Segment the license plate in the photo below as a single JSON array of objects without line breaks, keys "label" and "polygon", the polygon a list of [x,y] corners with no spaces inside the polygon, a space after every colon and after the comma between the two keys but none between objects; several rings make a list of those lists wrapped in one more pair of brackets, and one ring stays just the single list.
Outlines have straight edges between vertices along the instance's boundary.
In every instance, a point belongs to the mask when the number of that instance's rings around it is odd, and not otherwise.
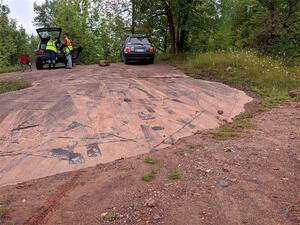
[{"label": "license plate", "polygon": [[145,52],[145,49],[137,49],[134,51],[139,52]]}]

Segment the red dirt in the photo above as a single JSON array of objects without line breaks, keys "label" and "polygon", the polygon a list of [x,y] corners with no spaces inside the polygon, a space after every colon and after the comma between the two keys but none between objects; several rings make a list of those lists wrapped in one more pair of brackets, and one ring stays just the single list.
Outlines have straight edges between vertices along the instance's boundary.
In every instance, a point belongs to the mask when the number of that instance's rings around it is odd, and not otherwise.
[{"label": "red dirt", "polygon": [[[162,150],[85,169],[57,175],[27,182],[14,186],[8,186],[0,188],[0,201],[2,206],[10,210],[1,220],[1,224],[47,224],[51,225],[98,224],[117,224],[140,225],[150,224],[183,225],[293,225],[300,224],[300,157],[299,153],[300,141],[300,107],[295,103],[290,103],[258,115],[252,120],[256,127],[242,132],[240,137],[221,141],[215,139],[209,135],[196,135],[181,139],[174,145]],[[156,173],[156,178],[150,182],[141,181],[141,176],[153,169]],[[181,179],[175,180],[168,180],[167,175],[170,170],[178,170],[181,174]],[[145,156],[150,156],[159,160],[158,164],[152,165],[144,163]],[[231,147],[235,152],[224,152],[225,147]]]}]

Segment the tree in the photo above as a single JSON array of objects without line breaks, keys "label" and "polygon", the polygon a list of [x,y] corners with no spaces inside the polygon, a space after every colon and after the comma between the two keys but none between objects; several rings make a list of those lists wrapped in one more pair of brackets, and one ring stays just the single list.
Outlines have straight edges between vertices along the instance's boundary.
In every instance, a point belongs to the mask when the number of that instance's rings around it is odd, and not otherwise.
[{"label": "tree", "polygon": [[0,3],[0,67],[4,67],[17,64],[19,55],[24,52],[30,53],[33,50],[29,47],[30,37],[26,33],[24,27],[17,28],[16,21],[9,18],[10,11],[7,5]]}]

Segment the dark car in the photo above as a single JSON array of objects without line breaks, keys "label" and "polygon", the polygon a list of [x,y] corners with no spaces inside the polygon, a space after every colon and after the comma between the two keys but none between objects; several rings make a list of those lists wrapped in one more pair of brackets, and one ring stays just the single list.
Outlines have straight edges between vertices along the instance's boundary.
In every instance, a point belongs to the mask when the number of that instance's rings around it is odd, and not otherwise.
[{"label": "dark car", "polygon": [[[58,50],[57,55],[56,63],[61,63],[66,64],[67,62],[66,57],[63,51],[64,44],[60,41],[62,29],[60,28],[40,28],[36,30],[40,38],[40,42],[36,51],[35,50],[36,56],[36,69],[39,70],[43,69],[43,65],[48,63],[49,58],[48,57],[45,52],[46,46],[50,38],[50,36],[55,38],[57,41],[56,45]],[[78,46],[71,51],[72,59],[74,60],[78,58],[79,56],[81,51],[83,50],[82,47]]]},{"label": "dark car", "polygon": [[153,65],[155,57],[155,52],[154,47],[151,43],[146,35],[128,35],[123,45],[123,47],[121,53],[121,61],[126,63],[127,65],[130,61],[131,62],[145,61]]}]

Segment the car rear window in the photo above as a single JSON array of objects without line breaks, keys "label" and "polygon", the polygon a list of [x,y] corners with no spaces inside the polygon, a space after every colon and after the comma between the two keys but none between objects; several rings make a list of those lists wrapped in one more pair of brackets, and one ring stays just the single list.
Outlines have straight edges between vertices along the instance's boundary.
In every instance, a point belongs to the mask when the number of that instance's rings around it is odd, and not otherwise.
[{"label": "car rear window", "polygon": [[41,43],[40,45],[40,49],[45,50],[46,48],[46,44]]},{"label": "car rear window", "polygon": [[146,44],[150,44],[149,40],[147,39],[149,38],[143,37],[131,37],[129,40],[128,44],[141,44],[145,45]]},{"label": "car rear window", "polygon": [[60,33],[59,31],[41,31],[37,33],[41,36],[41,38],[45,39],[43,38],[49,38],[51,36],[55,38],[58,38]]}]

